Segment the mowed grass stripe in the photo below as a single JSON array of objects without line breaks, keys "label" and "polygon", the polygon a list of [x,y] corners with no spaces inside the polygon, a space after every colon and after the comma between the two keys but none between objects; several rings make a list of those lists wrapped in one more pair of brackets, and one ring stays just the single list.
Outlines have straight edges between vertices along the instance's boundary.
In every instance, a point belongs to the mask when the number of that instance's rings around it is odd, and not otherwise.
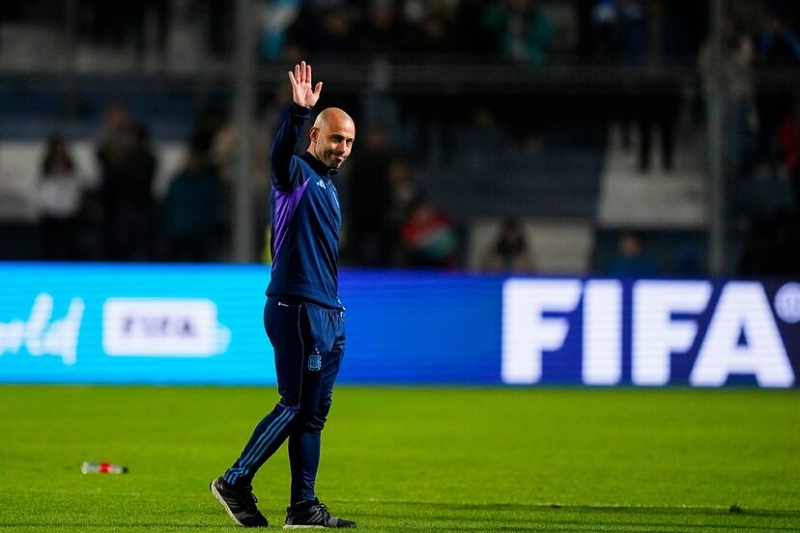
[{"label": "mowed grass stripe", "polygon": [[[323,456],[317,491],[335,513],[358,520],[361,531],[800,531],[800,395],[799,391],[661,389],[356,387],[343,385],[335,390],[334,407],[323,437]],[[6,489],[0,497],[0,530],[85,531],[225,531],[234,526],[208,493],[207,484],[234,460],[254,426],[278,398],[273,388],[50,386],[0,386],[0,479]],[[254,483],[261,507],[274,527],[282,526],[290,477],[284,448],[261,470]],[[129,466],[129,475],[81,475],[82,460],[108,460]]]}]

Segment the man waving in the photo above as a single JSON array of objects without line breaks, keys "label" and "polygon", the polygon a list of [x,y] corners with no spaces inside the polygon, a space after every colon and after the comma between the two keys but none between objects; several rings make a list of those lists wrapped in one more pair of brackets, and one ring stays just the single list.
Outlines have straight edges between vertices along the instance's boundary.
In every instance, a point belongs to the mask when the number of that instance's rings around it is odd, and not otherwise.
[{"label": "man waving", "polygon": [[323,82],[312,83],[312,68],[303,61],[288,73],[294,100],[284,112],[277,130],[271,153],[272,270],[264,312],[264,326],[274,350],[279,400],[272,411],[259,422],[239,457],[225,473],[210,484],[211,492],[237,524],[246,527],[265,527],[269,522],[257,508],[251,482],[258,470],[275,452],[287,438],[291,473],[291,494],[284,528],[327,527],[335,528],[356,527],[354,522],[333,516],[315,494],[315,482],[320,459],[321,433],[331,406],[333,386],[343,358],[345,342],[344,309],[338,296],[338,240],[342,220],[337,191],[332,178],[349,156],[355,139],[355,126],[351,117],[339,108],[328,108],[321,111],[310,129],[310,142],[307,152],[300,156],[294,154],[302,130],[320,96]]}]

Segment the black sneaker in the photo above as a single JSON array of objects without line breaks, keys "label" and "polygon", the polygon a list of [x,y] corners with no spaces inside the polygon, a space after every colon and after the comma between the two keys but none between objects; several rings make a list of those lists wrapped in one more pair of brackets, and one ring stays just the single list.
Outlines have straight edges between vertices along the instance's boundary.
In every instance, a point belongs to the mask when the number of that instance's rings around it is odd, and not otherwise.
[{"label": "black sneaker", "polygon": [[287,517],[285,522],[284,529],[321,528],[352,528],[356,527],[356,523],[352,521],[333,516],[329,512],[325,504],[321,503],[315,498],[315,502],[309,502],[305,505],[301,505],[287,508]]},{"label": "black sneaker", "polygon": [[223,507],[234,522],[239,525],[245,527],[267,527],[268,523],[267,519],[257,508],[256,504],[257,500],[250,487],[240,490],[235,489],[221,478],[217,478],[210,483],[210,491],[215,498]]}]

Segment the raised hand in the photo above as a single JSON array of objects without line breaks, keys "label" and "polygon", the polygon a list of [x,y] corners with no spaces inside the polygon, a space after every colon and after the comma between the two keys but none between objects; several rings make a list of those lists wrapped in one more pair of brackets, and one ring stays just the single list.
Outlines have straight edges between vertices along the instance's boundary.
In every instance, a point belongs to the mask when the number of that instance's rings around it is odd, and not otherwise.
[{"label": "raised hand", "polygon": [[306,107],[313,107],[319,99],[322,86],[322,82],[318,82],[312,89],[312,69],[304,60],[299,65],[295,65],[294,72],[289,71],[288,75],[292,86],[293,98],[294,103]]}]

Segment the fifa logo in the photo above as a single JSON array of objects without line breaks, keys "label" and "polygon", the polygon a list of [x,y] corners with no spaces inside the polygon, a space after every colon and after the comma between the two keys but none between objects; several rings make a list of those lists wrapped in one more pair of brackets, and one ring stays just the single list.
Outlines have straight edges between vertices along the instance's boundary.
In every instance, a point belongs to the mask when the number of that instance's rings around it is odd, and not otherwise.
[{"label": "fifa logo", "polygon": [[791,387],[796,381],[787,348],[797,349],[798,343],[788,340],[800,334],[797,324],[800,320],[800,285],[788,282],[774,293],[774,312],[763,284],[753,281],[733,281],[716,285],[708,280],[638,280],[631,283],[610,279],[512,279],[505,282],[503,290],[502,380],[511,384],[537,383],[547,377],[543,369],[543,359],[579,352],[582,383],[592,385],[615,385],[628,380],[634,385],[659,386],[676,381],[675,369],[681,367],[684,375],[677,382],[685,381],[694,386],[715,387],[724,385],[732,375],[755,380],[761,387]]}]

